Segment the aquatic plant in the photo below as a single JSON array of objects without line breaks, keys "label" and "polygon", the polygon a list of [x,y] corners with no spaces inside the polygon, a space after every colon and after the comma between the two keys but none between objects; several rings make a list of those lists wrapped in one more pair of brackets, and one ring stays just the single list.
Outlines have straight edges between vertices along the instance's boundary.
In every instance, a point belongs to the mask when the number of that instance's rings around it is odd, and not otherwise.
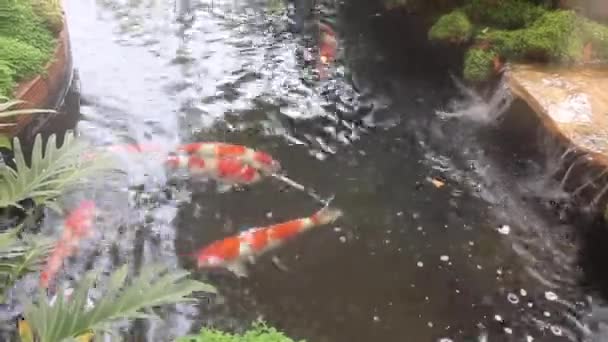
[{"label": "aquatic plant", "polygon": [[[233,334],[214,329],[207,328],[203,328],[198,335],[186,336],[178,338],[176,342],[296,342],[273,327],[268,326],[265,322],[261,321],[253,322],[252,327],[242,334]],[[302,340],[298,342],[306,342]]]},{"label": "aquatic plant", "polygon": [[456,10],[440,17],[433,27],[429,30],[429,39],[434,40],[445,41],[453,43],[459,43],[467,41],[471,37],[473,30],[473,26],[464,12],[459,10]]},{"label": "aquatic plant", "polygon": [[14,286],[17,281],[27,273],[38,271],[40,266],[48,255],[52,247],[51,239],[30,235],[20,234],[23,226],[19,226],[0,233],[0,303],[4,303],[6,299],[6,291]]},{"label": "aquatic plant", "polygon": [[128,265],[123,266],[111,274],[102,295],[97,300],[93,308],[87,308],[88,293],[98,279],[98,271],[88,271],[79,282],[69,300],[64,299],[64,293],[59,292],[55,304],[51,304],[45,293],[41,290],[33,300],[28,302],[23,315],[31,327],[34,335],[38,337],[40,342],[58,342],[70,340],[91,330],[96,331],[105,330],[111,322],[120,319],[151,318],[153,314],[142,313],[142,309],[183,302],[195,302],[196,298],[190,296],[195,292],[216,293],[216,288],[198,281],[189,279],[189,272],[177,270],[170,270],[165,266],[155,264],[144,266],[136,277],[128,279]]},{"label": "aquatic plant", "polygon": [[47,140],[44,155],[42,149],[43,145],[41,134],[37,135],[34,142],[30,166],[26,163],[19,139],[15,137],[13,141],[13,148],[15,169],[5,164],[0,165],[0,207],[6,207],[13,206],[21,208],[20,201],[30,198],[38,205],[45,205],[60,211],[58,207],[52,201],[63,192],[81,182],[85,177],[102,170],[111,168],[112,164],[109,158],[101,154],[93,160],[92,158],[82,158],[89,147],[84,142],[74,139],[73,133],[69,132],[65,134],[63,144],[57,148],[56,134],[52,134]]}]

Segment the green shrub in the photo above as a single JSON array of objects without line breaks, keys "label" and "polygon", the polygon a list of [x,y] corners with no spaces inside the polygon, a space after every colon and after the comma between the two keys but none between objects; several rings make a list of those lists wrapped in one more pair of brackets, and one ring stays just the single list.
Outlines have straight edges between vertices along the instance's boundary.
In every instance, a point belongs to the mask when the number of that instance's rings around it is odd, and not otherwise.
[{"label": "green shrub", "polygon": [[36,74],[42,71],[45,64],[48,61],[49,57],[38,49],[25,43],[12,38],[0,37],[0,61],[11,68],[14,72],[14,81],[18,82],[26,78]]},{"label": "green shrub", "polygon": [[0,62],[0,96],[10,97],[14,86],[14,80],[13,78],[15,73],[5,62]]},{"label": "green shrub", "polygon": [[472,48],[467,51],[465,58],[463,75],[465,80],[475,83],[484,81],[490,78],[493,72],[493,60],[496,56],[496,53],[490,50],[485,50],[478,48]]},{"label": "green shrub", "polygon": [[516,29],[529,26],[545,13],[547,9],[524,0],[469,0],[464,7],[465,11],[474,22],[480,24],[502,29]]},{"label": "green shrub", "polygon": [[585,42],[591,42],[594,50],[598,57],[602,59],[608,59],[608,26],[589,20],[585,20],[581,26],[582,32]]},{"label": "green shrub", "polygon": [[44,23],[49,30],[55,34],[58,34],[61,30],[63,26],[63,22],[62,11],[59,0],[30,0],[35,14],[42,19]]},{"label": "green shrub", "polygon": [[[35,47],[44,53],[50,55],[53,51],[55,45],[53,36],[46,26],[42,18],[38,17],[35,13],[30,2],[22,0],[10,1],[5,5],[8,9],[9,16],[2,19],[0,26],[0,36],[11,37]],[[2,58],[1,53],[0,58]]]},{"label": "green shrub", "polygon": [[456,10],[440,17],[437,21],[431,28],[429,32],[429,39],[434,40],[452,42],[463,42],[469,40],[473,31],[473,26],[464,12],[460,10]]},{"label": "green shrub", "polygon": [[[243,334],[232,334],[213,329],[203,328],[199,335],[182,337],[176,340],[179,342],[296,342],[287,336],[262,322],[255,322],[250,329]],[[305,342],[303,339],[298,342]]]}]

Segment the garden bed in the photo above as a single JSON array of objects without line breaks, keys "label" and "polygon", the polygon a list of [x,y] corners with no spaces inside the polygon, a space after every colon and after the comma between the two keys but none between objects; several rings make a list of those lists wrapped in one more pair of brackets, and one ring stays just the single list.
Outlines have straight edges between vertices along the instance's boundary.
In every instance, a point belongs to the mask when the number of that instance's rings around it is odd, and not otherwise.
[{"label": "garden bed", "polygon": [[[54,50],[49,62],[44,66],[43,71],[18,83],[14,91],[14,98],[26,101],[17,108],[23,109],[34,108],[56,109],[60,107],[70,87],[73,76],[73,65],[67,24],[64,17],[61,30],[56,38],[56,42]],[[33,114],[29,115],[22,115],[17,117],[0,119],[0,123],[11,123],[15,125],[0,127],[0,133],[6,137],[11,138],[15,136],[21,136],[25,131],[29,132],[25,138],[27,139],[32,137],[50,120],[57,114]]]}]

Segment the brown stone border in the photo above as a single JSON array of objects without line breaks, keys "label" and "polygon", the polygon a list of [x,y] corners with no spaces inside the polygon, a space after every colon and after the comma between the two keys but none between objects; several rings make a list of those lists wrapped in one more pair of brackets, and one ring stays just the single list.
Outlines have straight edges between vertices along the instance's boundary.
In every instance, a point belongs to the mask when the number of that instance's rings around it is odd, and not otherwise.
[{"label": "brown stone border", "polygon": [[[15,93],[17,99],[26,101],[17,107],[21,109],[34,108],[42,108],[57,109],[63,100],[69,88],[71,82],[73,71],[71,49],[67,23],[64,14],[63,23],[63,27],[57,38],[57,45],[51,60],[45,67],[45,71],[29,80],[20,83],[17,87]],[[28,114],[15,117],[17,118],[3,119],[0,122],[15,123],[16,125],[8,127],[4,127],[0,129],[0,133],[8,135],[11,138],[18,135],[29,125],[34,121],[42,121],[38,126],[42,126],[55,115],[43,114]]]},{"label": "brown stone border", "polygon": [[536,130],[536,142],[541,148],[549,146],[552,150],[545,150],[546,157],[560,166],[553,176],[564,185],[564,190],[574,196],[574,201],[578,204],[579,208],[593,215],[604,214],[608,204],[608,156],[599,153],[577,144],[564,134],[543,106],[516,80],[506,71],[505,76],[509,88],[514,97],[518,98],[527,104],[532,109],[540,123]]}]

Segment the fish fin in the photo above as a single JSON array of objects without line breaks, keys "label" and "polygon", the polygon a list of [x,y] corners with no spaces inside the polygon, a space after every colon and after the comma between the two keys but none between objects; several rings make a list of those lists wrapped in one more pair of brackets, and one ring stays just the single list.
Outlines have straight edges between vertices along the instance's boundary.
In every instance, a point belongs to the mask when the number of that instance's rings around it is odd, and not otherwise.
[{"label": "fish fin", "polygon": [[318,223],[316,224],[322,225],[331,223],[335,221],[343,215],[343,213],[340,209],[329,207],[325,207],[323,208],[313,215],[314,220]]},{"label": "fish fin", "polygon": [[227,269],[237,276],[238,277],[248,277],[248,272],[244,263],[240,262],[236,262],[227,266]]}]

